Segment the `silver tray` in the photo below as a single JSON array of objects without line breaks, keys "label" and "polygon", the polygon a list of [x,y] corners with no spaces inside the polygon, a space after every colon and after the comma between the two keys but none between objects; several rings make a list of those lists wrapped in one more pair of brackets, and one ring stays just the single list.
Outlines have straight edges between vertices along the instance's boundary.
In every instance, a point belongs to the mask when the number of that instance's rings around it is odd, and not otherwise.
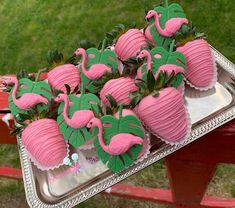
[{"label": "silver tray", "polygon": [[[60,208],[72,207],[76,205],[132,175],[154,163],[196,140],[216,128],[235,118],[235,65],[228,60],[219,52],[213,48],[212,49],[218,69],[218,81],[214,89],[204,92],[198,92],[191,89],[186,90],[186,102],[193,125],[190,137],[181,144],[170,146],[151,136],[151,146],[150,153],[146,159],[135,164],[119,173],[113,173],[106,168],[100,161],[95,161],[92,167],[78,173],[68,172],[68,168],[64,167],[59,168],[52,171],[41,171],[34,166],[30,161],[23,145],[20,137],[17,138],[18,142],[21,164],[23,172],[23,177],[27,201],[30,207],[45,208],[62,207]],[[79,153],[86,156],[94,154],[90,151],[80,151]]]}]

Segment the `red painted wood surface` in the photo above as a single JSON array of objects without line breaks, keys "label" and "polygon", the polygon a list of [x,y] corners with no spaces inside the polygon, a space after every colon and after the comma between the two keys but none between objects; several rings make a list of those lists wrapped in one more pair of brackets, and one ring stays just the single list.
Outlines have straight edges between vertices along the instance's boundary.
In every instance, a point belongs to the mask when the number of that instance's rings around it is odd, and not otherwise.
[{"label": "red painted wood surface", "polygon": [[[214,172],[218,163],[231,163],[235,164],[235,121],[232,121],[227,124],[206,135],[193,143],[170,155],[165,159],[171,188],[173,197],[175,204],[181,207],[185,207],[186,205],[192,207],[199,207],[200,204],[207,189],[208,185],[214,174]],[[235,202],[232,206],[235,207]]]},{"label": "red painted wood surface", "polygon": [[14,121],[12,120],[9,121],[10,126],[9,126],[2,120],[5,115],[6,117],[6,114],[2,113],[0,113],[0,144],[16,144],[17,142],[16,138],[15,137],[10,135],[11,127],[14,123]]},{"label": "red painted wood surface", "polygon": [[168,204],[173,204],[173,200],[171,191],[166,189],[162,189],[145,187],[136,186],[124,184],[116,184],[108,191],[103,192],[103,194],[117,196],[126,198],[130,198],[138,200],[150,201],[159,203]]},{"label": "red painted wood surface", "polygon": [[[109,191],[103,192],[103,194],[108,195],[116,196],[125,198],[129,198],[137,200],[150,201],[158,203],[167,204],[174,206],[174,205],[177,206],[173,198],[171,190],[154,188],[136,186],[124,184],[118,184],[114,186]],[[178,204],[178,207],[186,207],[193,208],[191,207],[218,208],[226,207],[230,208],[235,207],[235,199],[231,198],[218,197],[212,196],[204,196],[200,206],[198,203],[197,205],[187,204]]]},{"label": "red painted wood surface", "polygon": [[8,167],[0,167],[0,177],[8,178],[11,179],[22,180],[22,173],[21,169],[19,169]]}]

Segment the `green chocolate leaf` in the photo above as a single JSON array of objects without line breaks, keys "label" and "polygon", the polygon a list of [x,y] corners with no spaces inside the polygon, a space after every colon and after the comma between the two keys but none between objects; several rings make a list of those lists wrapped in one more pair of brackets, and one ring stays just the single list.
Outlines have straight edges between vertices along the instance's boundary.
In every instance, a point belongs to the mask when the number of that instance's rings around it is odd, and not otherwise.
[{"label": "green chocolate leaf", "polygon": [[[97,64],[103,64],[111,68],[112,69],[112,73],[117,73],[118,69],[118,67],[117,58],[115,52],[110,50],[99,51],[97,48],[90,48],[86,50],[87,54],[87,58],[88,58],[86,65],[86,69],[89,71],[90,70],[88,69]],[[80,68],[82,81],[85,86],[86,86],[91,82],[82,72],[81,66]]]},{"label": "green chocolate leaf", "polygon": [[183,9],[180,4],[175,3],[173,3],[169,5],[165,5],[165,7],[161,6],[154,8],[155,11],[161,14],[160,21],[160,26],[163,28],[165,28],[165,25],[167,21],[173,18],[186,18],[186,16]]},{"label": "green chocolate leaf", "polygon": [[[186,73],[186,59],[183,54],[183,53],[176,51],[171,50],[172,48],[173,50],[174,42],[174,41],[172,42],[170,51],[165,50],[164,48],[160,47],[153,48],[150,52],[151,58],[152,59],[151,70],[155,76],[156,72],[157,73],[159,68],[164,65],[169,64],[178,66],[183,68]],[[176,75],[178,77],[177,78],[173,84],[174,87],[177,87],[182,83],[183,79],[183,75],[180,73]],[[141,69],[142,79],[145,80],[147,79],[146,74],[147,70],[146,67],[146,63],[142,65]]]},{"label": "green chocolate leaf", "polygon": [[[161,6],[155,7],[154,10],[157,11],[158,14],[161,14],[159,21],[161,28],[164,29],[167,21],[173,18],[186,18],[184,11],[180,5],[175,3],[169,5],[166,2],[165,7]],[[159,47],[161,46],[167,50],[170,44],[171,40],[172,39],[168,37],[164,37],[159,34],[155,25],[153,24],[155,20],[153,19],[155,18],[151,18],[149,21],[150,28],[150,32],[154,41],[155,45],[159,46]]]},{"label": "green chocolate leaf", "polygon": [[[51,90],[49,85],[44,81],[34,82],[29,79],[25,78],[19,80],[19,87],[16,96],[17,99],[19,99],[26,93],[31,93],[40,95],[44,97],[50,102],[52,99]],[[9,105],[11,112],[14,117],[16,117],[16,115],[20,113],[24,114],[28,114],[28,112],[29,111],[18,108],[13,101],[12,94],[9,97]],[[48,105],[42,104],[37,104],[36,107],[37,111],[40,112],[46,109],[48,109]],[[13,92],[14,87],[13,87],[11,92]]]},{"label": "green chocolate leaf", "polygon": [[[144,133],[143,127],[139,119],[133,115],[129,115],[122,117],[118,119],[110,115],[106,115],[101,118],[101,120],[104,125],[103,132],[103,137],[105,145],[109,144],[112,139],[112,137],[120,133],[129,133],[137,136],[143,139],[144,139],[145,134]],[[98,139],[96,139],[94,143],[96,150],[97,154],[104,164],[105,164],[114,172],[119,172],[123,170],[125,168],[133,164],[134,162],[137,158],[142,148],[142,145],[135,145],[130,148],[126,153],[119,155],[111,155],[104,151],[100,145]]]},{"label": "green chocolate leaf", "polygon": [[169,48],[169,46],[172,40],[170,40],[172,39],[168,37],[164,37],[162,36],[158,33],[155,25],[151,25],[150,28],[150,32],[152,36],[153,40],[155,44],[155,45],[160,47],[160,46],[166,49],[167,51]]},{"label": "green chocolate leaf", "polygon": [[[75,129],[69,126],[66,122],[63,114],[64,108],[64,103],[61,103],[58,109],[58,113],[57,122],[58,123],[60,127],[60,131],[61,131],[66,141],[67,140],[68,140],[70,144],[76,148],[82,146],[87,141],[93,137],[91,133],[85,127],[77,129]],[[80,110],[91,110],[95,113],[99,114],[100,108],[97,106],[100,105],[100,101],[98,97],[93,94],[87,93],[89,94],[80,95],[80,97],[76,97],[78,96],[72,94],[68,95],[69,99],[69,101],[74,104],[73,105],[69,107],[68,113],[68,117],[72,117],[74,113]]]}]

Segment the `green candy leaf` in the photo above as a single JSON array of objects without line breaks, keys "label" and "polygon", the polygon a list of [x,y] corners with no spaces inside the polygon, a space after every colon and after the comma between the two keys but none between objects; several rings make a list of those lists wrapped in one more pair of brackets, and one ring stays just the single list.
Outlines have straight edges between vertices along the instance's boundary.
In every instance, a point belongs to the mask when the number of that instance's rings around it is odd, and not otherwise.
[{"label": "green candy leaf", "polygon": [[[46,98],[50,102],[52,99],[51,91],[50,87],[46,82],[42,81],[34,82],[29,79],[25,78],[19,80],[19,87],[16,96],[17,99],[19,99],[26,93],[31,93],[40,95]],[[11,112],[14,117],[16,117],[16,115],[20,113],[23,114],[28,114],[28,112],[29,111],[18,108],[13,101],[13,95],[12,93],[14,89],[14,87],[13,86],[11,93],[11,94],[9,97],[9,104]],[[36,105],[36,108],[39,113],[44,110],[48,109],[48,105],[43,104],[40,104]]]},{"label": "green candy leaf", "polygon": [[[145,136],[142,124],[138,118],[132,115],[128,115],[123,117],[122,116],[118,119],[110,115],[106,115],[101,118],[101,120],[104,125],[103,132],[103,136],[104,142],[105,144],[109,144],[112,139],[112,137],[120,133],[129,133],[135,135],[144,139]],[[101,158],[102,162],[108,166],[113,172],[119,172],[123,170],[125,168],[133,164],[133,163],[137,158],[142,148],[142,145],[135,145],[130,148],[129,151],[123,154],[119,155],[110,155],[103,150],[99,143],[98,139],[96,139],[94,143],[94,144],[96,148],[97,155]]]},{"label": "green candy leaf", "polygon": [[[173,18],[186,18],[186,16],[183,9],[179,4],[175,3],[168,5],[168,0],[165,0],[165,7],[161,6],[155,7],[154,10],[159,14],[161,14],[161,16],[159,19],[160,25],[162,29],[164,29],[167,21]],[[159,34],[155,25],[153,24],[155,20],[152,18],[149,22],[150,28],[150,32],[154,41],[155,45],[159,46],[159,47],[161,46],[167,50],[168,50],[169,46],[171,42],[171,38],[169,37],[164,37]]]},{"label": "green candy leaf", "polygon": [[[165,50],[163,47],[159,47],[153,48],[150,52],[152,61],[151,70],[153,73],[155,75],[160,67],[164,65],[169,64],[175,65],[183,68],[186,73],[186,60],[183,54],[183,53],[177,51],[173,51],[174,44],[174,40],[171,45],[170,51]],[[177,87],[182,83],[183,79],[183,75],[180,73],[176,75],[177,78],[173,84],[174,87]],[[142,79],[145,80],[147,79],[146,75],[147,77],[146,62],[141,68],[141,73],[143,74]]]},{"label": "green candy leaf", "polygon": [[[67,140],[68,140],[70,144],[76,148],[82,146],[87,141],[94,137],[93,136],[87,129],[86,127],[75,129],[69,126],[66,122],[63,114],[64,108],[64,103],[61,103],[58,109],[58,113],[57,122],[58,123],[60,127],[60,131],[61,131],[66,141]],[[87,93],[89,94],[84,94],[80,95],[80,97],[77,96],[72,94],[68,95],[69,101],[74,104],[73,105],[69,107],[68,113],[68,117],[72,117],[75,112],[81,110],[91,110],[98,114],[100,113],[100,109],[98,106],[100,105],[100,101],[98,97],[93,94]]]},{"label": "green candy leaf", "polygon": [[[111,68],[112,69],[112,73],[117,73],[118,71],[118,67],[117,58],[115,52],[110,50],[99,51],[97,48],[90,48],[86,50],[87,54],[87,59],[86,68],[89,72],[89,68],[90,68],[94,65],[99,64],[103,64]],[[93,81],[88,79],[82,72],[82,65],[80,68],[82,81],[85,86],[87,86],[90,82],[94,82]]]},{"label": "green candy leaf", "polygon": [[151,25],[150,28],[150,32],[152,36],[153,40],[155,44],[155,45],[160,47],[160,46],[166,49],[167,51],[169,48],[169,46],[172,40],[170,37],[164,37],[162,36],[158,33],[155,25]]},{"label": "green candy leaf", "polygon": [[159,6],[154,8],[155,11],[161,14],[160,21],[160,26],[163,28],[165,28],[165,25],[167,21],[173,18],[186,18],[186,16],[183,9],[180,4],[175,3],[171,3],[173,4],[168,5],[168,0],[165,0],[165,7],[161,6]]}]

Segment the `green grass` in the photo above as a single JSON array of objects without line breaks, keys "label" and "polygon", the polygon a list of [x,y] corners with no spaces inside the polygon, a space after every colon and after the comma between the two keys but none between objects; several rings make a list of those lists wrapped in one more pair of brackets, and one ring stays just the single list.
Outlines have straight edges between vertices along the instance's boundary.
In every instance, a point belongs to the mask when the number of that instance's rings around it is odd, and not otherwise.
[{"label": "green grass", "polygon": [[[45,55],[49,48],[57,48],[68,56],[72,54],[81,39],[89,39],[97,43],[103,39],[105,32],[110,31],[113,27],[119,23],[132,24],[134,21],[140,29],[145,26],[144,13],[144,8],[151,8],[151,6],[162,1],[159,0],[131,0],[127,1],[123,0],[118,1],[98,0],[89,1],[81,0],[76,3],[72,0],[41,1],[37,0],[18,0],[14,1],[6,0],[0,4],[0,23],[1,27],[0,42],[0,74],[15,72],[21,69],[27,69],[31,71],[35,71],[40,67],[46,66]],[[235,29],[235,13],[233,12],[235,8],[233,0],[219,0],[215,1],[211,0],[204,1],[200,0],[177,0],[174,2],[180,2],[185,9],[187,15],[197,26],[200,31],[204,31],[208,37],[208,41],[222,52],[233,61],[235,61],[235,53],[234,49],[235,43],[232,33]]]},{"label": "green grass", "polygon": [[[129,24],[136,23],[138,28],[142,28],[145,26],[144,13],[144,9],[157,4],[162,0],[122,0],[118,1],[98,0],[89,1],[83,0],[78,1],[66,0],[47,1],[33,0],[0,0],[0,74],[14,73],[21,69],[26,69],[30,71],[35,71],[39,68],[46,66],[45,54],[49,49],[56,48],[63,52],[66,56],[70,56],[77,47],[80,40],[85,39],[89,39],[97,43],[103,39],[105,32],[109,31],[116,25],[120,23]],[[208,41],[232,61],[235,62],[235,41],[234,37],[235,25],[235,6],[234,1],[228,0],[176,0],[173,2],[180,2],[187,13],[188,18],[192,20],[199,30],[206,33]],[[235,196],[235,180],[234,182],[235,168],[231,165],[220,165],[207,193],[228,196]],[[148,168],[125,181],[136,185],[144,185],[154,187],[168,188],[169,186],[166,175],[165,166],[161,163],[157,163]],[[12,207],[13,203],[15,207],[26,207],[26,205],[22,182],[18,182],[0,179],[0,195],[1,207]],[[157,207],[152,203],[140,203],[133,200],[127,200],[105,196],[97,196],[78,206],[79,207],[97,207],[102,201],[102,208],[110,207],[111,203],[113,208],[120,207]],[[3,144],[0,148],[0,165],[12,165],[19,168],[18,152],[17,147],[11,147]]]}]

